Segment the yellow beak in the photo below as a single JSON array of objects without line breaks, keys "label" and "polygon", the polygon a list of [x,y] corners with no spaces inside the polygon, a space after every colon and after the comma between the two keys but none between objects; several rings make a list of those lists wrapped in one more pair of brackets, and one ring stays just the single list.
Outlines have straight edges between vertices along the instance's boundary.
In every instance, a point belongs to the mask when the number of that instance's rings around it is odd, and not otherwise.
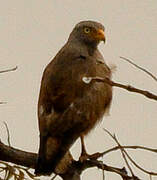
[{"label": "yellow beak", "polygon": [[104,31],[101,29],[100,29],[96,32],[95,37],[95,39],[99,41],[104,41],[105,43],[105,39],[106,40]]}]

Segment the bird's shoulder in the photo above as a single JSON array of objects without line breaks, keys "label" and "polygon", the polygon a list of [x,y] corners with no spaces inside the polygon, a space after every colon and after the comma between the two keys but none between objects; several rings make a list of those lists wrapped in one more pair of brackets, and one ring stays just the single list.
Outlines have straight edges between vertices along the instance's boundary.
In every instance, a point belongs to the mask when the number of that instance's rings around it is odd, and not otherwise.
[{"label": "bird's shoulder", "polygon": [[112,73],[110,67],[107,65],[103,56],[99,50],[96,50],[93,57],[96,65],[96,76],[105,77],[106,77],[110,78]]},{"label": "bird's shoulder", "polygon": [[56,55],[52,60],[46,67],[43,74],[43,80],[41,81],[44,81],[48,83],[47,81],[54,79],[58,79],[59,77],[63,79],[64,79],[68,78],[65,76],[72,76],[72,74],[74,79],[74,74],[78,75],[79,74],[83,73],[86,71],[90,72],[91,71],[94,69],[94,66],[96,62],[94,56],[90,56],[86,48],[84,47],[79,46],[76,44],[69,43],[71,44],[66,43]]},{"label": "bird's shoulder", "polygon": [[74,46],[71,46],[66,44],[57,54],[54,58],[47,66],[44,71],[42,79],[41,84],[39,99],[39,105],[46,106],[49,113],[49,107],[53,106],[57,109],[63,110],[71,104],[74,100],[81,92],[84,88],[84,84],[82,80],[82,76],[85,76],[83,75],[89,73],[92,75],[93,68],[89,68],[91,67],[90,65],[92,61],[89,60],[88,56],[85,51],[82,51]]}]

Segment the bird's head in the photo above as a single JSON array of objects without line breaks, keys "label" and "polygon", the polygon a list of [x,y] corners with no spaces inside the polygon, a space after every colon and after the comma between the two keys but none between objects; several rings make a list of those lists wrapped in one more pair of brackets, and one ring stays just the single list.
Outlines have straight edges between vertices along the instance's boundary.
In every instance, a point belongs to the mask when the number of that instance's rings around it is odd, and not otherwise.
[{"label": "bird's head", "polygon": [[85,44],[92,46],[96,46],[98,45],[100,41],[104,41],[105,42],[104,26],[101,24],[97,22],[93,21],[82,21],[76,25],[70,35],[69,40],[76,41],[78,41]]}]

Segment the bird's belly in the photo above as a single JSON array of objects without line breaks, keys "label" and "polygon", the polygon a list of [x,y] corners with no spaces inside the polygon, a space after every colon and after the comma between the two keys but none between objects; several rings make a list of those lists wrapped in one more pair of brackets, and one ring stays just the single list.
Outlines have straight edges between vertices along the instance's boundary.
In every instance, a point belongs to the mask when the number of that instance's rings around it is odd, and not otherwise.
[{"label": "bird's belly", "polygon": [[56,107],[58,109],[63,110],[63,111],[68,108],[71,103],[77,99],[83,97],[86,91],[90,88],[91,84],[85,84],[82,80],[82,78],[86,75],[82,74],[80,75],[75,73],[75,74],[64,77],[64,79],[53,86],[53,95],[52,100],[55,108]]},{"label": "bird's belly", "polygon": [[82,134],[88,134],[93,127],[101,120],[104,114],[107,110],[110,104],[111,98],[110,93],[111,95],[110,88],[107,86],[105,86],[100,84],[99,84],[97,89],[96,87],[98,86],[91,86],[86,92],[85,90],[83,96],[76,99],[71,105],[69,109],[69,112],[67,112],[67,117],[71,124],[74,129],[75,132],[81,135]]}]

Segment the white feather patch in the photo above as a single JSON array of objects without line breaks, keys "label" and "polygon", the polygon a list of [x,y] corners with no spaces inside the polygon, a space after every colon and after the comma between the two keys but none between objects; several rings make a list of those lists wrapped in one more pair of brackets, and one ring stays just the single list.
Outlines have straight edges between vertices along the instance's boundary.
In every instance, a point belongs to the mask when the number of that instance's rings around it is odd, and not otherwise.
[{"label": "white feather patch", "polygon": [[92,81],[92,77],[83,77],[82,80],[84,83],[88,84]]},{"label": "white feather patch", "polygon": [[74,107],[74,103],[71,103],[70,106],[70,108],[73,108]]},{"label": "white feather patch", "polygon": [[39,107],[39,115],[42,115],[44,113],[44,109],[42,105]]}]

